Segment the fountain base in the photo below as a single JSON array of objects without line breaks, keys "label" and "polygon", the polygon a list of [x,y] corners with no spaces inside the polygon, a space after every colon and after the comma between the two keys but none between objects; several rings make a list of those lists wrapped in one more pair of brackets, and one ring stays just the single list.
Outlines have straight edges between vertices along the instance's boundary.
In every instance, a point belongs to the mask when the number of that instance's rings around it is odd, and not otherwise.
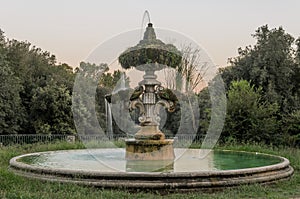
[{"label": "fountain base", "polygon": [[174,160],[126,160],[126,172],[173,172],[174,170]]},{"label": "fountain base", "polygon": [[19,175],[44,181],[59,182],[66,183],[66,182],[111,189],[112,188],[124,188],[134,190],[152,190],[156,192],[201,191],[205,190],[226,189],[229,187],[260,183],[264,184],[273,183],[281,180],[290,179],[294,171],[287,159],[282,157],[257,153],[226,151],[212,151],[204,158],[197,158],[203,149],[193,149],[175,148],[176,161],[164,169],[157,170],[162,163],[167,166],[168,161],[131,161],[125,160],[125,150],[113,148],[100,149],[71,150],[63,151],[52,151],[21,155],[10,160],[10,170]]},{"label": "fountain base", "polygon": [[157,125],[144,125],[146,126],[141,126],[141,128],[135,135],[135,139],[138,140],[163,140],[165,139],[165,135],[158,129]]},{"label": "fountain base", "polygon": [[126,140],[126,160],[174,160],[175,156],[173,146],[173,140],[171,139],[155,140],[143,140],[130,139]]}]

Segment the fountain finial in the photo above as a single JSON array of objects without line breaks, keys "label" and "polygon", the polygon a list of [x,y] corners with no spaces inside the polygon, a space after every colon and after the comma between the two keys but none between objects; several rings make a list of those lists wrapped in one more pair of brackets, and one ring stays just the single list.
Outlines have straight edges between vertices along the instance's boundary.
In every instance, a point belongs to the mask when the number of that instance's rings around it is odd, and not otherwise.
[{"label": "fountain finial", "polygon": [[144,34],[143,40],[145,40],[149,42],[149,41],[153,41],[156,40],[156,35],[154,30],[153,25],[152,23],[148,23],[148,25]]}]

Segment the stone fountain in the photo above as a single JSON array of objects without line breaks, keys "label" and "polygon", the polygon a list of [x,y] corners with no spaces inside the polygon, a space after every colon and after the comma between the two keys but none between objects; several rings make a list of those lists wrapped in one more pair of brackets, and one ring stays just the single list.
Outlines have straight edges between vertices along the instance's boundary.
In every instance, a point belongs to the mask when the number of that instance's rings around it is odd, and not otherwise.
[{"label": "stone fountain", "polygon": [[128,49],[119,56],[119,61],[122,67],[126,69],[130,67],[134,67],[138,70],[146,72],[143,79],[130,97],[129,110],[139,109],[139,120],[141,128],[135,135],[133,139],[126,140],[126,159],[129,161],[141,160],[145,161],[150,160],[166,161],[170,164],[174,161],[173,139],[165,139],[164,133],[159,130],[159,121],[160,123],[159,111],[161,107],[165,107],[170,112],[175,111],[176,97],[169,89],[162,87],[160,82],[156,79],[155,71],[160,70],[167,66],[176,67],[176,65],[180,64],[181,56],[175,46],[168,44],[168,45],[157,39],[152,23],[149,23],[143,38],[138,45]]},{"label": "stone fountain", "polygon": [[[132,94],[127,96],[125,90],[118,91],[121,97],[128,96],[129,100],[128,110],[138,109],[139,115],[138,121],[140,128],[133,139],[126,139],[126,148],[105,148],[41,152],[21,155],[10,159],[10,170],[19,175],[44,181],[66,182],[105,188],[124,188],[136,190],[152,190],[164,192],[186,191],[213,190],[235,186],[259,183],[270,183],[290,178],[294,171],[287,158],[265,154],[230,151],[209,151],[205,157],[199,157],[202,152],[206,153],[206,149],[173,148],[173,140],[165,138],[164,133],[159,129],[160,117],[159,113],[162,106],[170,112],[174,111],[178,100],[171,90],[163,87],[154,73],[166,67],[176,68],[181,61],[182,55],[173,45],[164,43],[156,38],[153,25],[149,23],[142,39],[137,45],[128,49],[119,56],[118,60],[122,67],[128,69],[132,67],[145,73],[142,80]],[[105,96],[109,102],[112,96]]]}]

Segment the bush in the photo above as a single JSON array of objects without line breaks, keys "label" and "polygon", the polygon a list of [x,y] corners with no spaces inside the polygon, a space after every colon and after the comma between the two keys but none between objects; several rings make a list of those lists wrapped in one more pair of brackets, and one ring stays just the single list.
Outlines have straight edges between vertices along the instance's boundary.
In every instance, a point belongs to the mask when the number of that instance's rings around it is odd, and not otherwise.
[{"label": "bush", "polygon": [[277,115],[279,108],[276,103],[271,104],[262,100],[261,87],[255,90],[253,85],[252,87],[249,82],[245,80],[239,81],[233,81],[230,86],[228,93],[227,109],[227,113],[224,130],[221,136],[223,141],[227,139],[234,139],[240,142],[248,143],[249,142],[260,142],[268,144],[275,144],[281,142],[280,138],[275,134],[277,134],[279,125],[277,121]]},{"label": "bush", "polygon": [[283,139],[284,143],[283,144],[295,147],[295,146],[299,147],[300,145],[300,110],[298,110],[286,115],[282,118],[282,120],[281,131],[283,135]]}]

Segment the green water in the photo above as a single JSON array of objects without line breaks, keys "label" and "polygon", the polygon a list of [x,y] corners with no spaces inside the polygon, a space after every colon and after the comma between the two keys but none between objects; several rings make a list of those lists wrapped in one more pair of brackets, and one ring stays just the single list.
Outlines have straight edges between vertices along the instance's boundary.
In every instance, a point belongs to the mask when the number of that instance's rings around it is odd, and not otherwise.
[{"label": "green water", "polygon": [[257,167],[266,166],[279,163],[282,161],[278,158],[273,156],[264,155],[260,154],[241,152],[223,151],[214,151],[214,156],[213,160],[215,168],[218,170],[228,170],[241,169]]}]

